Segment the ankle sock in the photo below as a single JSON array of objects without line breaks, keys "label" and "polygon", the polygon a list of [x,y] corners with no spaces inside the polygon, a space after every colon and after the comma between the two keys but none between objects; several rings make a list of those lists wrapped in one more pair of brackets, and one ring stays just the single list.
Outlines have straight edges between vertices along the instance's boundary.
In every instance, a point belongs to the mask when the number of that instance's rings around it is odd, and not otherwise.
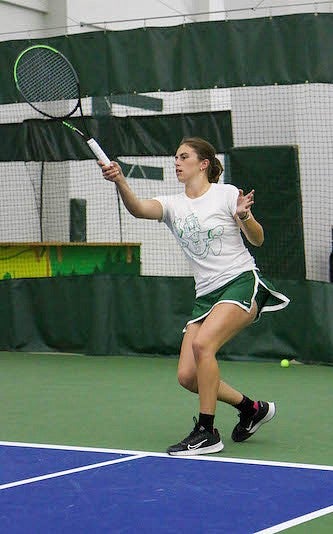
[{"label": "ankle sock", "polygon": [[214,432],[214,420],[215,416],[210,414],[207,414],[199,413],[199,420],[198,422],[199,426],[203,426],[206,430],[212,433]]},{"label": "ankle sock", "polygon": [[258,408],[258,404],[257,401],[254,401],[244,395],[243,394],[243,398],[241,402],[237,405],[235,405],[235,408],[241,412],[242,414],[251,416],[255,414]]}]

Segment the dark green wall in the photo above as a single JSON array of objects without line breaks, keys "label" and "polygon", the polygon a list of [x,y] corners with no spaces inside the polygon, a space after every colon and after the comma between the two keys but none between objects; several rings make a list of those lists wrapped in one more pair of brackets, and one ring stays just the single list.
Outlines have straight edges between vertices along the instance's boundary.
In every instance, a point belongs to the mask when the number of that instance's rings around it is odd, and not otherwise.
[{"label": "dark green wall", "polygon": [[[219,153],[224,153],[232,147],[232,137],[231,114],[230,111],[206,112],[135,117],[118,117],[110,116],[94,118],[90,117],[85,118],[90,132],[101,144],[112,157],[127,156],[149,156],[153,155],[166,156],[173,155],[181,139],[186,136],[192,136],[194,132],[199,132],[202,137],[209,139]],[[57,121],[40,119],[30,119],[22,123],[10,124],[0,124],[0,138],[5,140],[0,146],[0,161],[57,161],[94,159],[95,157],[81,137],[77,135]],[[68,121],[82,129],[81,119],[73,118]]]},{"label": "dark green wall", "polygon": [[301,192],[298,156],[298,148],[294,146],[282,145],[284,146],[269,146],[232,148],[229,152],[231,172],[230,182],[247,192],[255,189],[255,203],[252,210],[255,216],[264,227],[265,239],[263,246],[258,248],[246,243],[250,251],[256,259],[257,265],[268,278],[287,279],[305,279],[306,275]]},{"label": "dark green wall", "polygon": [[102,96],[120,93],[125,94],[137,92],[168,91],[249,85],[253,86],[313,82],[332,83],[333,57],[331,43],[333,24],[333,14],[323,13],[319,14],[304,14],[243,20],[218,21],[195,23],[163,28],[152,27],[121,31],[103,31],[30,40],[0,42],[0,70],[1,74],[0,103],[4,104],[17,101],[18,97],[12,76],[15,59],[22,50],[29,46],[43,42],[58,49],[70,59],[79,74],[83,96]]},{"label": "dark green wall", "polygon": [[[76,352],[94,355],[106,354],[111,355],[143,354],[177,355],[182,337],[182,329],[190,315],[194,295],[192,278],[128,276],[124,275],[90,275],[75,277],[63,277],[48,279],[5,280],[0,282],[0,350],[13,351],[45,351]],[[333,283],[286,280],[275,281],[276,287],[290,297],[291,303],[286,309],[275,313],[264,314],[261,321],[241,333],[223,348],[220,355],[228,359],[279,359],[289,357],[305,362],[333,363]]]}]

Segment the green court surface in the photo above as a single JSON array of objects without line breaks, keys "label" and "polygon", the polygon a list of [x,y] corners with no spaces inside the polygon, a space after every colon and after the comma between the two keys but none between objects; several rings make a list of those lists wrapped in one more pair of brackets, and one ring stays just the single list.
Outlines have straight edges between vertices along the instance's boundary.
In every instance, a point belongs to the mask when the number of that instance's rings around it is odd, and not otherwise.
[{"label": "green court surface", "polygon": [[[176,376],[177,362],[176,358],[95,356],[56,354],[33,354],[1,352],[0,356],[1,406],[0,416],[1,440],[6,441],[110,448],[162,452],[171,444],[188,434],[193,425],[192,418],[198,412],[198,398],[178,385]],[[236,410],[222,403],[217,406],[216,424],[222,435],[225,447],[219,454],[229,458],[241,458],[322,465],[333,465],[332,441],[333,367],[293,364],[288,368],[281,368],[279,363],[241,362],[224,362],[219,360],[221,374],[226,381],[252,398],[275,401],[277,405],[277,416],[249,440],[240,444],[234,443],[229,436],[238,419]],[[289,529],[294,533],[333,533],[333,516],[329,515]]]}]

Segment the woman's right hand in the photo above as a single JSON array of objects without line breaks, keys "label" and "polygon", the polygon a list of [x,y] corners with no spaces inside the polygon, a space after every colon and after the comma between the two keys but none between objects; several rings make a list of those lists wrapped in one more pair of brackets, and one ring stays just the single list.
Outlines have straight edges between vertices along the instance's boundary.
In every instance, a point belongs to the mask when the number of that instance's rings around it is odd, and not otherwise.
[{"label": "woman's right hand", "polygon": [[121,168],[119,164],[113,161],[111,161],[109,165],[105,165],[102,161],[97,162],[101,169],[103,174],[104,179],[112,182],[116,183],[124,179],[125,179]]}]

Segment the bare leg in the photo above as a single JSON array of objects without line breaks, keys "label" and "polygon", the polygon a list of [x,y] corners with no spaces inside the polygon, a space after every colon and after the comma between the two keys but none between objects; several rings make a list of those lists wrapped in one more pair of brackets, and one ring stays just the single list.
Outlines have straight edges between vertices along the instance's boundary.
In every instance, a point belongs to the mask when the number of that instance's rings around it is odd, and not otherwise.
[{"label": "bare leg", "polygon": [[178,443],[169,447],[166,451],[171,455],[188,455],[220,452],[224,447],[218,431],[213,427],[217,399],[238,407],[240,412],[240,420],[233,430],[232,435],[233,441],[240,442],[249,438],[259,429],[261,425],[271,420],[275,413],[275,404],[259,401],[257,408],[252,401],[224,382],[220,380],[218,363],[216,359],[216,353],[223,345],[240,331],[252,323],[256,315],[257,307],[255,303],[249,314],[234,303],[221,303],[214,308],[203,322],[191,324],[188,328],[183,340],[178,369],[178,377],[180,384],[189,390],[199,394],[200,413],[198,422],[189,436]]},{"label": "bare leg", "polygon": [[218,400],[231,405],[234,406],[238,405],[242,400],[243,398],[243,394],[238,391],[225,382],[221,380],[220,383],[218,391],[218,395],[217,400]]},{"label": "bare leg", "polygon": [[[178,371],[178,378],[181,385],[187,389],[195,393],[199,392],[198,381],[198,370],[196,353],[202,356],[201,360],[209,359],[216,362],[209,365],[203,361],[200,370],[200,375],[203,376],[202,381],[203,390],[207,389],[205,375],[207,373],[208,382],[212,390],[216,391],[216,378],[218,370],[215,354],[220,347],[233,337],[241,330],[253,322],[256,315],[256,304],[249,314],[238,306],[227,303],[222,303],[215,307],[215,308],[203,323],[194,323],[189,325],[184,337],[179,360]],[[223,381],[218,378],[218,383],[216,395],[217,400],[230,404],[234,406],[240,403],[244,395]],[[213,406],[211,397],[209,397],[208,405]],[[204,354],[204,349],[206,352],[206,357]],[[212,409],[210,411],[205,413],[211,413]]]}]

